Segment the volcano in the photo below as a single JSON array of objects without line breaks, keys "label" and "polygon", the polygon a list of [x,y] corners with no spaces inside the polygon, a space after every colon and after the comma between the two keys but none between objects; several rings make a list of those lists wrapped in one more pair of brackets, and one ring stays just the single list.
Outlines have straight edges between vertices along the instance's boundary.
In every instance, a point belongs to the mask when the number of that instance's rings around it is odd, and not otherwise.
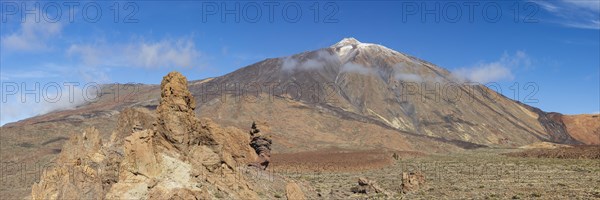
[{"label": "volcano", "polygon": [[447,70],[425,61],[376,44],[362,43],[353,38],[346,38],[329,47],[281,58],[267,59],[220,77],[192,83],[191,89],[200,101],[199,115],[212,118],[225,124],[240,126],[242,121],[267,121],[279,143],[279,151],[297,151],[332,147],[353,148],[385,148],[399,150],[444,151],[452,149],[487,147],[515,147],[539,141],[573,144],[581,143],[569,135],[564,124],[547,116],[548,114],[536,108],[511,100],[481,84],[469,82],[455,76]]}]

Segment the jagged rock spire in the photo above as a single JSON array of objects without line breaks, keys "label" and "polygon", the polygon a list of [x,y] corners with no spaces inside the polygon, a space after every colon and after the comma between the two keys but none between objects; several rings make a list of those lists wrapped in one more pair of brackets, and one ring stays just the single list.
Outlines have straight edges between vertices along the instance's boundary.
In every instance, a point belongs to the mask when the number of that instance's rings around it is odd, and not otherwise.
[{"label": "jagged rock spire", "polygon": [[195,100],[191,93],[188,89],[186,77],[180,73],[175,71],[170,73],[163,77],[161,84],[161,100],[158,109],[159,112],[171,111],[180,112],[187,112],[192,113],[196,106]]},{"label": "jagged rock spire", "polygon": [[161,83],[161,98],[160,103],[157,109],[158,118],[157,129],[158,133],[179,149],[184,151],[184,147],[190,143],[190,135],[198,131],[198,123],[194,111],[196,105],[194,98],[188,89],[187,80],[183,75],[178,72],[171,72],[164,77]]}]

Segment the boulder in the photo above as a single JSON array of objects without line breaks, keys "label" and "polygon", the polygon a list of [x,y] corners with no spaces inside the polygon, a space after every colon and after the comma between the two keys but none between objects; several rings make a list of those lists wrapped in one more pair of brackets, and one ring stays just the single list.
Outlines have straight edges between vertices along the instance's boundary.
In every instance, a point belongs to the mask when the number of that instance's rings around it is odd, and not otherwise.
[{"label": "boulder", "polygon": [[377,193],[381,193],[389,196],[389,193],[382,188],[375,182],[363,177],[358,178],[358,186],[352,187],[351,190],[354,193],[361,193],[366,194]]},{"label": "boulder", "polygon": [[402,175],[402,181],[401,188],[403,193],[411,192],[412,191],[418,190],[424,186],[425,182],[425,178],[424,174],[419,171],[415,172],[403,172]]}]

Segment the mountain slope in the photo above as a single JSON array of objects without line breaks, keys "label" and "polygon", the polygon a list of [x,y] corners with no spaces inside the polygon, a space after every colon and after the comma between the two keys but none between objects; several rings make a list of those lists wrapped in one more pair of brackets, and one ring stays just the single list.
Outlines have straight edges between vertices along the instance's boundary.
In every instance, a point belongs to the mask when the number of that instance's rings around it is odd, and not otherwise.
[{"label": "mountain slope", "polygon": [[[563,130],[553,135],[539,119],[544,117],[528,106],[513,101],[481,85],[465,84],[444,69],[422,60],[400,53],[379,45],[363,43],[349,37],[328,48],[303,53],[284,58],[268,59],[222,76],[191,86],[191,90],[200,96],[200,115],[212,117],[223,122],[235,125],[240,121],[260,120],[269,121],[282,139],[293,137],[304,141],[299,144],[324,143],[352,143],[357,139],[364,143],[366,138],[352,137],[356,132],[340,128],[339,124],[363,122],[378,126],[364,134],[371,140],[390,143],[384,147],[395,149],[413,148],[411,138],[405,146],[393,143],[377,134],[390,130],[404,137],[425,138],[436,141],[460,141],[467,146],[519,146],[538,141],[550,141],[562,143],[578,143]],[[256,98],[257,84],[261,86],[261,98]],[[319,148],[327,145],[313,144],[305,148]],[[455,142],[445,142],[454,145],[463,146]],[[335,116],[333,121],[326,116]],[[302,126],[292,121],[302,122]]]}]

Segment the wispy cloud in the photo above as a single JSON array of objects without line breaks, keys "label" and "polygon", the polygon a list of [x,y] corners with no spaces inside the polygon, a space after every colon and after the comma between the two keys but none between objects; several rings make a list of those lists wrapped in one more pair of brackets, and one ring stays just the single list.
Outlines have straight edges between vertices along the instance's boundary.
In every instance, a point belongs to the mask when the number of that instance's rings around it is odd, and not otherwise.
[{"label": "wispy cloud", "polygon": [[45,51],[50,49],[49,43],[54,39],[61,34],[63,28],[63,24],[59,22],[53,23],[45,20],[41,20],[38,22],[32,19],[20,23],[18,30],[1,37],[1,47],[4,52],[34,52]]},{"label": "wispy cloud", "polygon": [[155,42],[142,42],[130,44],[127,46],[125,54],[134,66],[148,67],[152,68],[161,67],[193,67],[199,64],[200,53],[196,48],[194,42],[191,38],[180,38],[175,40],[165,39]]},{"label": "wispy cloud", "polygon": [[330,53],[324,50],[318,50],[316,57],[309,59],[303,60],[299,60],[293,57],[288,57],[284,58],[281,62],[281,66],[282,70],[288,72],[296,70],[316,70],[322,68],[329,63],[335,63],[339,64],[340,60],[338,56]]},{"label": "wispy cloud", "polygon": [[142,39],[133,40],[125,44],[100,42],[98,43],[74,44],[70,45],[66,51],[67,55],[77,57],[83,64],[91,66],[110,66],[131,67],[154,68],[167,67],[171,68],[180,67],[193,67],[201,65],[200,59],[201,53],[196,47],[194,41],[189,37],[182,37],[175,39],[163,39],[156,41],[146,41]]},{"label": "wispy cloud", "polygon": [[509,68],[502,64],[503,63],[494,62],[492,63],[481,64],[475,67],[469,68],[461,68],[453,72],[459,77],[475,82],[484,83],[505,80],[510,80],[514,79],[514,76]]},{"label": "wispy cloud", "polygon": [[[2,111],[0,114],[0,126],[12,122],[22,119],[45,114],[53,111],[74,109],[78,106],[83,104],[87,101],[91,101],[95,100],[97,91],[93,87],[88,91],[84,91],[81,87],[71,86],[72,90],[68,87],[59,84],[55,87],[50,87],[51,89],[47,90],[46,93],[40,93],[36,95],[45,95],[42,97],[38,97],[40,101],[36,101],[33,95],[22,96],[22,92],[19,92],[15,95],[9,95],[3,96],[3,100],[0,103],[2,107]],[[42,84],[40,87],[44,87]]]},{"label": "wispy cloud", "polygon": [[471,67],[464,67],[453,70],[452,73],[454,76],[462,80],[466,80],[480,83],[484,83],[498,81],[509,80],[513,80],[515,76],[512,71],[517,68],[530,68],[532,63],[531,59],[524,51],[518,51],[512,55],[505,52],[499,60],[491,62],[481,62]]},{"label": "wispy cloud", "polygon": [[184,68],[201,67],[205,66],[202,59],[203,54],[198,50],[192,38],[183,36],[175,39],[170,38],[153,41],[147,41],[143,39],[133,39],[124,43],[108,43],[104,41],[99,41],[94,43],[72,44],[65,51],[67,56],[76,60],[76,64],[80,76],[86,81],[105,82],[111,81],[108,74],[111,68],[122,67],[127,67],[151,69],[164,68]]},{"label": "wispy cloud", "polygon": [[376,74],[377,70],[372,69],[357,63],[352,62],[348,62],[341,66],[340,72],[352,73],[356,73],[364,75],[369,75]]},{"label": "wispy cloud", "polygon": [[425,79],[419,75],[415,74],[411,72],[410,71],[408,66],[411,64],[417,64],[414,62],[406,63],[402,62],[398,63],[393,66],[394,72],[394,79],[398,81],[411,82],[421,82],[425,81]]},{"label": "wispy cloud", "polygon": [[394,78],[399,81],[414,82],[423,82],[423,78],[420,76],[416,74],[404,73],[399,73],[395,74]]},{"label": "wispy cloud", "polygon": [[549,21],[568,27],[586,29],[600,29],[600,1],[596,0],[569,0],[549,1],[533,0],[533,2],[540,6],[544,10],[556,17],[555,19],[549,19]]}]

